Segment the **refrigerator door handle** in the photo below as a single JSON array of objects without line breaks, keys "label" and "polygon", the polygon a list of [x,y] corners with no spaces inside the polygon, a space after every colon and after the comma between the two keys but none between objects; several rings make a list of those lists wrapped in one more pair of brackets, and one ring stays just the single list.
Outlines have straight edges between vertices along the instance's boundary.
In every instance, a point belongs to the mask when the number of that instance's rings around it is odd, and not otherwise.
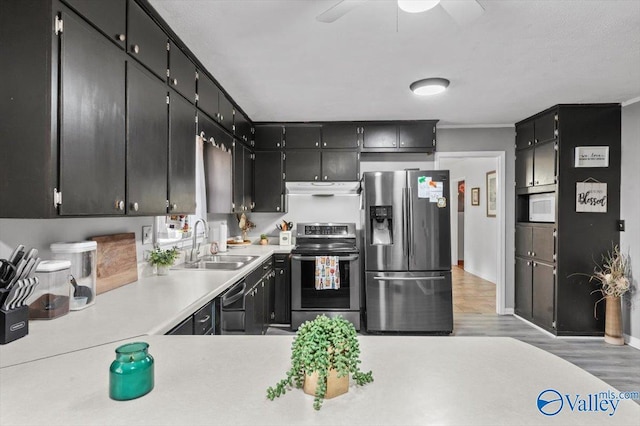
[{"label": "refrigerator door handle", "polygon": [[408,216],[407,220],[408,224],[408,230],[407,234],[408,246],[408,254],[409,258],[413,258],[413,234],[414,230],[413,225],[413,203],[411,190],[411,186],[407,187]]},{"label": "refrigerator door handle", "polygon": [[406,216],[407,214],[406,209],[407,211],[406,204],[407,203],[406,196],[406,188],[402,188],[402,235],[402,248],[404,256],[408,256],[408,245],[406,240],[407,230]]},{"label": "refrigerator door handle", "polygon": [[376,276],[372,279],[379,281],[425,281],[444,280],[445,278],[444,276],[426,277],[388,277]]}]

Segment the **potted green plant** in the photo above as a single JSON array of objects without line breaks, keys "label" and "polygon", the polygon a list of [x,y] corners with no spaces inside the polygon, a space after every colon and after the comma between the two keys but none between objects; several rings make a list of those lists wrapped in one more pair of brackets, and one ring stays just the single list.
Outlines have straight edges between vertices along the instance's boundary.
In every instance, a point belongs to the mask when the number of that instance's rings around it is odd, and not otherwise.
[{"label": "potted green plant", "polygon": [[604,338],[605,342],[616,345],[624,345],[624,339],[622,333],[621,300],[622,296],[630,290],[630,268],[629,257],[621,252],[618,246],[616,245],[602,257],[602,266],[596,265],[594,272],[590,277],[590,281],[599,281],[600,287],[593,292],[601,292],[602,296],[596,303],[596,305],[603,300],[605,300],[605,334]]},{"label": "potted green plant", "polygon": [[265,234],[261,234],[260,237],[260,244],[263,245],[268,245],[268,236]]},{"label": "potted green plant", "polygon": [[320,409],[324,399],[340,395],[348,390],[350,372],[358,385],[363,385],[373,381],[372,371],[363,374],[358,367],[360,350],[356,331],[353,324],[339,316],[334,318],[329,318],[324,315],[319,315],[314,320],[303,323],[298,330],[292,344],[291,367],[286,374],[286,378],[278,382],[275,386],[267,388],[267,397],[271,400],[282,395],[295,384],[297,388],[303,388],[305,392],[315,396],[313,405],[316,410]]},{"label": "potted green plant", "polygon": [[158,247],[154,248],[151,252],[149,258],[150,264],[156,266],[158,275],[167,275],[168,273],[169,267],[173,265],[175,260],[178,255],[178,249],[174,246],[173,248],[164,250]]}]

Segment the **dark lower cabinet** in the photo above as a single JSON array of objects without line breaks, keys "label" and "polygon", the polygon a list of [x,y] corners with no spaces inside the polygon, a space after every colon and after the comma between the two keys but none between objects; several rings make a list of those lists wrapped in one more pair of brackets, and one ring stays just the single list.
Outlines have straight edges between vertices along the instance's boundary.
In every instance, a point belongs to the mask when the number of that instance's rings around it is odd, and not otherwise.
[{"label": "dark lower cabinet", "polygon": [[167,47],[168,37],[164,32],[142,8],[134,1],[129,1],[127,44],[127,51],[130,55],[150,69],[157,77],[165,81],[167,76],[166,73],[168,66],[168,56]]},{"label": "dark lower cabinet", "polygon": [[195,209],[195,142],[196,126],[195,122],[196,112],[195,107],[189,103],[172,90],[169,95],[170,124],[169,155],[169,171],[168,190],[169,210],[170,214],[183,213],[193,213]]},{"label": "dark lower cabinet", "polygon": [[168,106],[166,102],[167,92],[166,86],[154,76],[133,61],[127,64],[127,170],[127,215],[166,215],[167,185],[168,137]]},{"label": "dark lower cabinet", "polygon": [[183,321],[177,326],[167,333],[167,335],[194,335],[194,325],[193,316],[189,316],[188,318]]},{"label": "dark lower cabinet", "polygon": [[208,303],[183,321],[166,334],[169,335],[212,335],[221,334],[219,316],[220,318],[220,300],[217,298]]},{"label": "dark lower cabinet", "polygon": [[73,14],[62,13],[65,31],[61,34],[60,97],[60,184],[64,197],[59,209],[60,215],[121,215],[125,213],[125,57],[117,47]]},{"label": "dark lower cabinet", "polygon": [[290,254],[276,254],[274,257],[274,270],[275,274],[273,288],[273,308],[274,314],[273,323],[280,324],[291,324],[291,285]]},{"label": "dark lower cabinet", "polygon": [[532,316],[534,321],[538,324],[550,331],[555,329],[554,315],[555,291],[555,268],[553,265],[532,261]]},{"label": "dark lower cabinet", "polygon": [[284,175],[284,154],[280,151],[255,151],[254,176],[254,181],[255,185],[254,198],[255,206],[253,212],[285,212]]},{"label": "dark lower cabinet", "polygon": [[111,0],[107,1],[87,0],[63,0],[79,14],[85,18],[103,32],[105,36],[123,48],[125,48],[126,42],[126,0]]},{"label": "dark lower cabinet", "polygon": [[285,154],[286,176],[286,180],[291,182],[300,181],[320,181],[322,172],[321,165],[321,152],[313,150],[287,150]]},{"label": "dark lower cabinet", "polygon": [[515,291],[515,313],[530,321],[532,318],[532,302],[533,298],[532,291],[532,260],[516,257],[515,262],[515,278],[516,282]]}]

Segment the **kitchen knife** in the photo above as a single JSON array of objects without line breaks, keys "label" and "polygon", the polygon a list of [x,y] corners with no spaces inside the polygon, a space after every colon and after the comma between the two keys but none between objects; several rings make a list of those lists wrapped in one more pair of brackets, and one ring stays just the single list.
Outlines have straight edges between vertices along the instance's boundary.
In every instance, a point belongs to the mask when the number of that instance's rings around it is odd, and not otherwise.
[{"label": "kitchen knife", "polygon": [[16,265],[19,259],[18,258],[19,251],[20,252],[24,250],[24,246],[20,244],[14,250],[11,255],[8,259],[8,261],[15,265]]},{"label": "kitchen knife", "polygon": [[38,250],[34,248],[32,248],[27,254],[25,257],[26,260],[29,260],[36,257],[38,253]]},{"label": "kitchen knife", "polygon": [[33,267],[33,266],[37,260],[32,258],[27,260],[26,259],[26,264],[20,273],[17,279],[19,280],[23,280],[28,277],[28,275]]},{"label": "kitchen knife", "polygon": [[20,260],[16,266],[16,271],[14,275],[12,280],[9,282],[5,288],[10,289],[12,288],[19,279],[19,277],[27,263],[27,261],[23,259],[20,259]]},{"label": "kitchen knife", "polygon": [[5,300],[2,306],[2,310],[9,311],[11,307],[17,296],[18,291],[22,288],[23,285],[23,281],[18,281],[16,282],[15,282],[10,291],[8,296]]}]

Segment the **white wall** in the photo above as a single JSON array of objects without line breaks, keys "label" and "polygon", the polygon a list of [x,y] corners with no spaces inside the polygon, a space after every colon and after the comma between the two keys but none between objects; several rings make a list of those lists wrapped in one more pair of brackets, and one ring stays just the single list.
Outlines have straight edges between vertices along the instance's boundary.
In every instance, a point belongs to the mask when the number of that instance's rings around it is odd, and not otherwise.
[{"label": "white wall", "polygon": [[621,219],[625,220],[625,232],[620,232],[620,242],[622,250],[630,255],[634,289],[634,293],[627,296],[625,301],[631,303],[624,303],[623,313],[624,333],[632,337],[634,346],[640,347],[640,214],[640,198],[639,194],[640,178],[640,101],[622,108],[622,153],[621,176]]},{"label": "white wall", "polygon": [[[443,158],[440,162],[439,168],[450,170],[451,181],[465,180],[464,261],[464,269],[473,274],[496,284],[498,275],[496,257],[496,253],[498,253],[499,243],[496,238],[498,222],[497,217],[486,217],[486,173],[497,169],[496,159],[491,158]],[[450,198],[452,202],[452,243],[458,241],[457,217],[458,219],[457,203],[453,202],[457,197],[457,185],[450,185]],[[471,189],[475,187],[480,187],[480,206],[471,206]],[[457,265],[457,244],[452,244],[452,263]]]}]

